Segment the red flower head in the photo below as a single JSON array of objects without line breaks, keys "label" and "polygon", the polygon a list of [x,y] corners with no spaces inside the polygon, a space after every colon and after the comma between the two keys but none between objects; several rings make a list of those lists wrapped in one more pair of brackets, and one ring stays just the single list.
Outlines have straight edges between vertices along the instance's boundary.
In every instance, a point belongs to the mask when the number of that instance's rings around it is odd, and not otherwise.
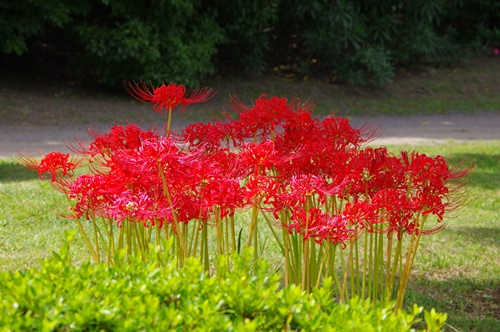
[{"label": "red flower head", "polygon": [[355,240],[356,236],[356,233],[354,229],[348,227],[349,223],[344,216],[336,214],[331,217],[326,214],[321,214],[318,221],[315,226],[309,229],[308,233],[304,239],[309,237],[314,238],[317,243],[322,244],[325,239],[333,245],[341,244],[344,249],[346,246],[345,241]]},{"label": "red flower head", "polygon": [[181,84],[177,84],[171,83],[167,85],[163,84],[159,87],[155,87],[150,82],[150,86],[143,82],[135,83],[129,83],[129,88],[126,89],[133,97],[142,102],[154,104],[154,112],[161,113],[163,109],[167,110],[172,110],[179,105],[182,105],[181,112],[183,112],[185,107],[193,103],[202,102],[211,98],[215,94],[212,88],[196,88],[190,91],[186,91],[186,88]]},{"label": "red flower head", "polygon": [[67,187],[67,194],[76,200],[74,212],[78,218],[84,216],[87,220],[93,214],[100,216],[105,216],[103,213],[103,207],[109,204],[108,196],[114,194],[116,190],[120,189],[110,183],[107,176],[99,174],[94,175],[88,174],[83,174],[76,178],[74,182]]},{"label": "red flower head", "polygon": [[111,197],[109,205],[104,206],[105,215],[111,217],[117,221],[117,226],[121,226],[122,221],[125,220],[142,223],[146,227],[149,225],[156,225],[161,227],[165,221],[167,216],[170,212],[171,208],[166,201],[157,197],[151,197],[147,192],[139,192],[135,193],[130,190],[125,190]]},{"label": "red flower head", "polygon": [[29,155],[18,154],[21,163],[26,169],[38,172],[38,177],[43,179],[43,174],[50,173],[51,177],[51,181],[54,182],[57,180],[58,175],[67,176],[72,176],[74,170],[78,165],[80,161],[74,160],[70,160],[70,155],[56,152],[49,153],[38,162],[32,157],[28,156]]},{"label": "red flower head", "polygon": [[253,169],[255,175],[265,173],[266,171],[271,169],[275,166],[280,164],[284,161],[284,157],[279,153],[281,152],[275,150],[275,145],[271,140],[267,140],[263,142],[258,144],[250,142],[242,146],[242,151],[240,154],[240,162],[244,165],[249,169]]},{"label": "red flower head", "polygon": [[316,105],[308,101],[302,104],[299,99],[296,98],[289,102],[286,98],[269,97],[265,93],[255,101],[255,105],[250,107],[245,105],[237,96],[231,96],[230,104],[235,112],[239,113],[239,121],[241,130],[245,131],[245,135],[249,138],[258,137],[266,139],[270,133],[272,139],[276,128],[283,127],[289,122],[293,122],[297,115],[304,116],[300,113],[312,111]]}]

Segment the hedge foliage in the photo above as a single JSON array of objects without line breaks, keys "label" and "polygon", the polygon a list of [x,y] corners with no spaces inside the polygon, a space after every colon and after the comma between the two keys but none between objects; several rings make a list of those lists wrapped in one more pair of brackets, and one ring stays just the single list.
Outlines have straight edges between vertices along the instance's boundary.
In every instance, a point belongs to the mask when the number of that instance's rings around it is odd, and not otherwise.
[{"label": "hedge foliage", "polygon": [[208,0],[58,0],[33,1],[27,0],[9,1],[3,0],[0,4],[0,49],[2,53],[22,55],[26,54],[59,56],[59,63],[64,62],[86,71],[91,70],[105,82],[115,83],[121,79],[151,79],[155,81],[175,81],[194,85],[205,77],[219,72],[223,74],[247,72],[262,73],[274,68],[292,70],[298,76],[317,74],[328,75],[331,80],[361,84],[368,82],[383,82],[392,78],[396,66],[420,64],[441,66],[450,65],[462,58],[482,52],[487,48],[500,47],[500,2],[493,0],[427,0],[415,1],[393,0]]},{"label": "hedge foliage", "polygon": [[[84,263],[78,266],[72,265],[67,244],[59,254],[55,254],[53,259],[43,261],[41,269],[29,269],[24,271],[0,273],[0,331],[164,331],[171,330],[188,331],[285,331],[409,331],[412,325],[420,320],[417,316],[422,310],[415,305],[411,311],[394,313],[391,306],[373,305],[368,301],[353,299],[345,304],[336,303],[331,296],[331,282],[327,280],[323,287],[310,294],[304,294],[297,286],[280,288],[279,275],[270,273],[264,261],[254,264],[247,255],[236,256],[234,266],[230,272],[219,273],[217,277],[206,276],[198,260],[190,259],[181,270],[165,260],[162,265],[150,265],[139,260],[112,267],[101,264]],[[440,331],[447,317],[432,310],[424,315],[429,331]]]}]

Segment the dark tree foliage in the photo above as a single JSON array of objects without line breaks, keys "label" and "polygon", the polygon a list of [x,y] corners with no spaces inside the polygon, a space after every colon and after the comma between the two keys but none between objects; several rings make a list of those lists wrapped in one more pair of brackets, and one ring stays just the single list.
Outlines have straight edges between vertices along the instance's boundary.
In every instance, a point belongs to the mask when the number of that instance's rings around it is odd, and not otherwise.
[{"label": "dark tree foliage", "polygon": [[116,84],[125,79],[139,79],[190,84],[198,84],[202,79],[218,72],[223,75],[261,74],[276,68],[290,70],[297,76],[314,75],[326,76],[333,82],[347,82],[353,84],[378,83],[390,80],[397,66],[411,66],[418,64],[437,66],[449,66],[468,56],[480,54],[487,49],[500,47],[500,2],[493,0],[271,0],[49,0],[40,1],[20,0],[0,0],[0,51],[5,56],[43,59],[35,65],[44,66],[51,63],[57,68],[69,67],[81,73],[90,74],[109,84]]}]

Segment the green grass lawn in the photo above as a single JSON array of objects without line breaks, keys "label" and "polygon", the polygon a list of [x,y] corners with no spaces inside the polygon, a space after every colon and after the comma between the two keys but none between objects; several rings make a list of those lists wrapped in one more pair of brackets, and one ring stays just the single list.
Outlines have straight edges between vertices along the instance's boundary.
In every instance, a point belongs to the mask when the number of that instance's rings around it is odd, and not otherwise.
[{"label": "green grass lawn", "polygon": [[[406,304],[418,303],[426,308],[448,313],[449,331],[496,331],[500,325],[500,194],[500,141],[477,143],[458,143],[437,146],[411,147],[431,155],[439,154],[445,156],[451,164],[476,162],[477,168],[470,177],[465,189],[469,196],[469,203],[448,220],[448,226],[439,234],[423,238],[416,261],[407,294]],[[64,229],[76,229],[76,224],[59,216],[67,212],[64,197],[52,189],[47,181],[38,179],[35,174],[20,167],[11,159],[0,159],[0,270],[19,270],[40,266],[40,260],[51,255],[51,251],[57,251],[63,242]],[[79,236],[73,244],[75,263],[89,258],[83,241]],[[398,146],[388,147],[395,152],[403,148]]]}]

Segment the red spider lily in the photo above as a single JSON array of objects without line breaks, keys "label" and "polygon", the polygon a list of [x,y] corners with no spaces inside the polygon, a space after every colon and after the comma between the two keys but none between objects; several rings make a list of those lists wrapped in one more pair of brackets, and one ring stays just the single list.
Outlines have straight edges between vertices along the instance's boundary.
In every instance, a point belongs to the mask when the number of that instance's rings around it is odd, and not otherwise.
[{"label": "red spider lily", "polygon": [[294,150],[288,150],[284,149],[275,143],[275,148],[277,152],[281,157],[281,162],[275,164],[274,168],[278,177],[284,182],[289,182],[292,177],[303,174],[308,174],[321,175],[321,168],[314,163],[312,155],[315,153],[307,149],[309,146],[305,145],[299,146]]},{"label": "red spider lily", "polygon": [[251,142],[246,144],[242,146],[242,150],[239,155],[239,159],[242,164],[246,167],[253,171],[254,174],[265,174],[269,170],[278,165],[284,161],[284,159],[280,152],[275,150],[274,144],[271,140],[267,140],[263,142],[256,144]]},{"label": "red spider lily", "polygon": [[334,117],[328,117],[320,122],[316,121],[306,121],[306,125],[302,134],[300,125],[295,126],[294,132],[285,128],[285,133],[284,138],[290,139],[295,148],[301,146],[301,154],[292,160],[295,168],[307,173],[330,177],[336,185],[343,183],[345,178],[353,171],[353,161],[357,159],[359,145],[370,139],[363,137],[364,132],[368,132],[368,128],[362,129],[358,129],[351,127],[347,119]]},{"label": "red spider lily", "polygon": [[319,176],[331,178],[336,185],[343,182],[350,170],[349,160],[353,158],[357,148],[352,145],[339,146],[333,145],[329,138],[325,137],[319,120],[306,121],[302,130],[299,123],[295,127],[285,128],[283,135],[277,135],[276,142],[277,149],[287,152],[290,162],[281,164],[280,173],[284,176],[290,177],[301,173],[312,174]]},{"label": "red spider lily", "polygon": [[91,127],[88,131],[89,136],[95,140],[87,146],[81,143],[77,145],[70,146],[71,150],[76,153],[86,155],[93,157],[97,156],[106,157],[110,157],[115,151],[130,150],[134,150],[139,148],[144,140],[152,140],[160,138],[155,128],[145,131],[141,130],[136,124],[130,124],[126,126],[116,125],[112,127],[109,133],[104,134],[97,130]]},{"label": "red spider lily", "polygon": [[388,152],[386,148],[382,147],[374,149],[370,147],[358,151],[349,162],[348,175],[349,181],[348,194],[356,198],[360,196],[370,196],[375,192],[384,188],[405,187],[406,168],[402,166],[399,158]]},{"label": "red spider lily", "polygon": [[445,184],[452,175],[446,162],[442,156],[430,157],[424,154],[420,154],[414,151],[410,153],[403,151],[401,154],[401,158],[406,169],[405,171],[413,188],[418,189],[425,187],[432,187],[435,192],[439,192],[444,189],[445,190]]},{"label": "red spider lily", "polygon": [[352,127],[349,121],[349,119],[335,116],[329,116],[321,121],[321,130],[325,138],[336,146],[341,147],[348,145],[358,146],[361,144],[369,142],[378,136],[378,128],[369,126],[367,123],[359,127]]},{"label": "red spider lily", "polygon": [[338,215],[330,216],[323,213],[318,216],[318,220],[313,227],[311,227],[308,231],[307,237],[304,237],[304,240],[309,237],[313,238],[317,243],[322,244],[324,240],[334,245],[341,244],[344,249],[346,246],[345,242],[352,240],[356,233],[354,229],[349,228],[349,223],[343,215]]},{"label": "red spider lily", "polygon": [[[246,106],[236,97],[232,97],[230,103],[239,116],[238,121],[226,114],[226,122],[196,123],[189,126],[180,134],[171,134],[170,129],[172,111],[213,97],[213,89],[204,88],[187,91],[183,85],[169,84],[156,87],[151,84],[131,82],[126,90],[138,100],[152,104],[156,113],[167,112],[166,136],[159,136],[155,129],[142,130],[137,125],[113,126],[109,132],[104,134],[95,129],[88,130],[94,141],[87,146],[79,143],[71,149],[89,160],[91,172],[73,179],[73,170],[79,163],[62,154],[49,154],[39,163],[28,157],[21,156],[28,168],[43,173],[50,172],[55,188],[68,195],[73,206],[73,217],[92,219],[94,227],[96,251],[81,228],[95,259],[99,262],[99,238],[108,243],[109,255],[114,246],[103,238],[113,233],[99,228],[110,224],[98,222],[95,217],[112,220],[118,226],[135,223],[134,227],[121,229],[120,236],[126,234],[127,244],[143,250],[153,237],[153,229],[140,233],[136,231],[138,225],[164,227],[161,234],[167,237],[177,234],[176,251],[180,267],[185,257],[202,252],[204,265],[210,270],[209,226],[216,226],[218,252],[230,252],[228,239],[235,245],[235,230],[232,218],[238,210],[252,208],[251,225],[248,233],[248,245],[254,245],[256,259],[260,248],[258,232],[261,211],[270,226],[280,227],[282,237],[273,232],[286,256],[287,282],[296,282],[288,277],[299,273],[303,289],[316,278],[312,275],[323,271],[323,251],[315,251],[316,244],[337,245],[345,249],[347,240],[353,244],[348,264],[342,264],[344,279],[340,298],[365,288],[365,278],[349,278],[352,289],[348,290],[347,276],[363,262],[363,274],[370,278],[385,270],[384,258],[393,254],[392,240],[395,232],[400,240],[405,233],[412,234],[411,255],[415,253],[421,234],[435,233],[444,227],[444,214],[458,206],[451,195],[457,188],[449,183],[467,174],[470,169],[450,169],[442,157],[430,157],[414,152],[402,152],[400,157],[388,152],[386,148],[361,147],[376,135],[376,131],[366,125],[360,128],[352,127],[348,119],[330,116],[322,120],[312,117],[313,103],[261,95],[252,106]],[[324,262],[325,270],[334,268],[333,256]],[[402,251],[400,246],[394,255],[399,257],[395,264],[402,264]],[[308,265],[308,261],[321,263],[321,269]],[[370,290],[378,280],[385,281],[381,276],[368,284]],[[383,246],[386,234],[388,238],[386,257]],[[291,261],[301,257],[303,266]],[[296,238],[310,241],[297,245]],[[408,274],[406,265],[400,280]],[[355,285],[356,279],[362,279],[363,285]],[[226,223],[225,235],[220,223]],[[387,260],[387,272],[391,268]],[[366,234],[366,240],[359,237]]]},{"label": "red spider lily", "polygon": [[[305,203],[307,196],[314,197],[315,202],[320,205],[324,204],[327,197],[340,194],[344,189],[347,183],[347,179],[345,178],[338,181],[332,181],[332,179],[327,176],[320,174],[315,174],[301,173],[299,168],[297,174],[289,174],[288,169],[285,177],[280,172],[279,179],[284,185],[282,186],[288,188],[287,192],[282,194],[282,199],[286,201],[288,205],[294,207]],[[292,163],[296,163],[295,159]],[[278,170],[282,172],[282,168]],[[286,166],[287,162],[283,164]]]},{"label": "red spider lily", "polygon": [[[281,195],[279,195],[281,188],[281,184],[274,178],[269,176],[252,174],[247,178],[248,180],[245,184],[244,198],[247,203],[252,206],[256,206],[265,211],[275,211],[275,218],[278,212],[288,203],[283,201]],[[261,203],[268,205],[272,205],[272,207],[263,207]]]},{"label": "red spider lily", "polygon": [[154,184],[160,181],[159,168],[159,164],[170,175],[173,171],[174,175],[183,169],[180,164],[180,159],[183,154],[169,136],[150,140],[144,140],[141,145],[137,150],[129,150],[117,151],[110,160],[131,174],[135,174],[134,178],[139,177],[146,182]]},{"label": "red spider lily", "polygon": [[[172,210],[175,211],[175,214],[179,223],[187,224],[193,220],[202,219],[200,215],[200,208],[201,204],[198,197],[194,196],[192,191],[191,191],[186,188],[186,191],[180,191],[176,192],[172,199]],[[174,223],[173,214],[169,213],[166,217],[168,223]]]},{"label": "red spider lily", "polygon": [[249,174],[249,170],[243,167],[242,163],[239,162],[239,157],[237,153],[228,149],[221,149],[211,154],[203,154],[204,150],[197,150],[203,153],[197,157],[193,156],[193,152],[188,155],[193,157],[191,158],[186,157],[185,162],[186,162],[185,166],[189,171],[189,176],[185,178],[188,184],[196,186],[208,180],[215,178],[237,179],[241,180]]},{"label": "red spider lily", "polygon": [[242,189],[240,184],[242,179],[247,176],[248,172],[243,172],[239,169],[235,152],[228,149],[222,149],[212,154],[203,154],[203,150],[199,150],[202,152],[198,157],[189,158],[190,155],[183,159],[183,167],[187,172],[182,178],[182,186],[178,192],[183,198],[183,202],[189,195],[188,199],[195,203],[189,204],[188,207],[192,208],[193,204],[197,205],[198,213],[197,218],[200,217],[205,220],[213,219],[215,212],[220,218],[229,215],[233,216],[236,209],[242,207],[243,203]]},{"label": "red spider lily", "polygon": [[349,121],[347,118],[335,117],[326,117],[321,123],[321,131],[324,137],[333,145],[337,147],[341,147],[346,146],[351,144],[356,146],[365,141],[360,133],[362,133],[360,129],[353,128],[349,123]]},{"label": "red spider lily", "polygon": [[163,109],[167,111],[172,110],[179,105],[182,105],[181,112],[183,112],[186,106],[194,103],[203,102],[213,97],[214,93],[213,89],[209,88],[196,88],[188,92],[182,84],[177,85],[173,83],[167,85],[163,84],[158,87],[153,86],[151,82],[149,87],[146,83],[142,82],[138,83],[129,83],[127,90],[132,96],[142,102],[154,104],[154,111],[161,114]]},{"label": "red spider lily", "polygon": [[314,228],[320,221],[323,216],[323,211],[319,208],[315,207],[307,209],[307,210],[299,206],[298,206],[291,209],[290,223],[284,226],[304,236],[305,241],[309,235],[309,229]]},{"label": "red spider lily", "polygon": [[325,197],[328,193],[326,184],[324,178],[309,174],[302,174],[297,176],[293,176],[290,181],[290,202],[291,206],[295,206],[299,204],[304,204],[307,196],[312,196],[317,194],[317,198],[319,203],[324,203]]},{"label": "red spider lily", "polygon": [[438,216],[438,221],[443,220],[443,214],[457,208],[463,201],[466,197],[463,193],[459,196],[460,200],[456,200],[456,196],[463,183],[456,180],[463,180],[473,169],[473,165],[465,167],[460,164],[451,170],[442,156],[437,156],[433,158],[416,152],[402,152],[400,157],[405,168],[404,172],[407,175],[406,186],[411,188],[411,192],[420,205],[424,214],[433,214]]},{"label": "red spider lily", "polygon": [[[442,222],[444,214],[449,202],[441,197],[432,195],[422,195],[419,193],[415,196],[408,196],[406,189],[398,189],[389,188],[378,191],[373,197],[372,200],[374,207],[378,212],[378,219],[384,223],[385,228],[375,230],[378,232],[391,233],[396,231],[399,241],[404,233],[411,234],[417,230],[422,232],[423,235],[427,235],[437,233],[447,225]],[[422,229],[419,223],[419,217],[432,214],[436,215],[438,224],[433,226]]]},{"label": "red spider lily", "polygon": [[414,204],[419,207],[423,215],[427,215],[431,214],[437,216],[437,221],[440,222],[443,220],[446,211],[451,202],[443,195],[435,194],[430,190],[424,189],[424,190],[417,192],[413,198],[415,202]]},{"label": "red spider lily", "polygon": [[263,139],[268,138],[270,133],[274,132],[277,125],[284,126],[288,122],[293,120],[296,114],[304,112],[311,112],[315,106],[312,102],[308,102],[301,104],[299,99],[295,99],[290,102],[285,98],[271,97],[270,99],[265,93],[255,101],[255,105],[249,107],[242,103],[240,99],[236,96],[231,96],[231,103],[232,109],[239,113],[239,117],[240,129],[244,131],[244,136],[250,138],[259,137]]},{"label": "red spider lily", "polygon": [[291,218],[292,223],[284,226],[302,235],[304,241],[310,238],[314,238],[315,241],[320,244],[325,240],[335,245],[340,243],[344,248],[346,241],[351,240],[356,236],[356,232],[349,223],[347,219],[342,215],[337,215],[331,216],[325,213],[319,208],[312,208],[306,211],[306,210],[299,208],[293,210]]},{"label": "red spider lily", "polygon": [[311,141],[311,137],[317,137],[317,131],[319,120],[312,118],[311,113],[307,112],[299,112],[293,117],[291,117],[283,127],[283,131],[277,134],[274,141],[276,146],[285,153],[294,153],[304,147],[304,145]]},{"label": "red spider lily", "polygon": [[38,178],[44,178],[43,174],[48,173],[51,175],[51,182],[55,182],[60,177],[73,176],[75,168],[79,165],[82,160],[73,158],[71,160],[69,154],[65,154],[58,152],[50,152],[42,158],[39,162],[31,156],[22,153],[18,153],[18,158],[21,165],[29,170],[38,172]]},{"label": "red spider lily", "polygon": [[[377,232],[385,232],[389,233],[396,232],[399,240],[401,240],[403,233],[411,233],[415,227],[415,221],[419,212],[419,207],[415,205],[411,198],[407,196],[407,190],[403,189],[385,188],[374,194],[372,198],[372,209],[377,211],[378,216],[378,220],[383,221],[385,226],[384,230],[377,229]],[[375,231],[370,226],[369,231]]]},{"label": "red spider lily", "polygon": [[118,227],[125,220],[136,222],[140,222],[147,226],[149,225],[162,227],[162,226],[166,219],[166,216],[170,214],[171,208],[166,201],[161,199],[152,197],[144,192],[135,193],[130,190],[126,190],[121,193],[110,198],[110,203],[105,208],[105,213],[115,220]]},{"label": "red spider lily", "polygon": [[185,142],[189,144],[189,149],[203,147],[207,153],[213,152],[220,148],[225,139],[226,148],[229,148],[231,142],[236,147],[236,142],[235,138],[232,134],[231,123],[216,122],[213,124],[209,122],[207,123],[196,123],[188,125],[183,131],[183,135],[180,141]]},{"label": "red spider lily", "polygon": [[67,189],[69,197],[76,199],[74,211],[77,217],[85,216],[87,219],[91,216],[105,216],[104,207],[109,204],[109,197],[122,189],[111,185],[107,182],[107,178],[103,175],[98,174],[94,175],[88,174],[83,174],[75,179],[75,180]]},{"label": "red spider lily", "polygon": [[233,216],[236,210],[243,208],[243,190],[240,185],[240,182],[236,179],[227,179],[220,178],[216,179],[213,179],[206,182],[200,192],[201,200],[201,211],[205,219],[210,219],[209,215],[215,212],[219,213],[219,218],[223,218],[227,216]]},{"label": "red spider lily", "polygon": [[[376,205],[362,201],[357,202],[353,203],[347,202],[343,208],[341,213],[343,217],[351,225],[360,231],[365,229],[369,232],[373,232],[373,225],[376,224],[381,223],[378,213],[378,208]],[[360,234],[358,233],[356,236]]]}]

